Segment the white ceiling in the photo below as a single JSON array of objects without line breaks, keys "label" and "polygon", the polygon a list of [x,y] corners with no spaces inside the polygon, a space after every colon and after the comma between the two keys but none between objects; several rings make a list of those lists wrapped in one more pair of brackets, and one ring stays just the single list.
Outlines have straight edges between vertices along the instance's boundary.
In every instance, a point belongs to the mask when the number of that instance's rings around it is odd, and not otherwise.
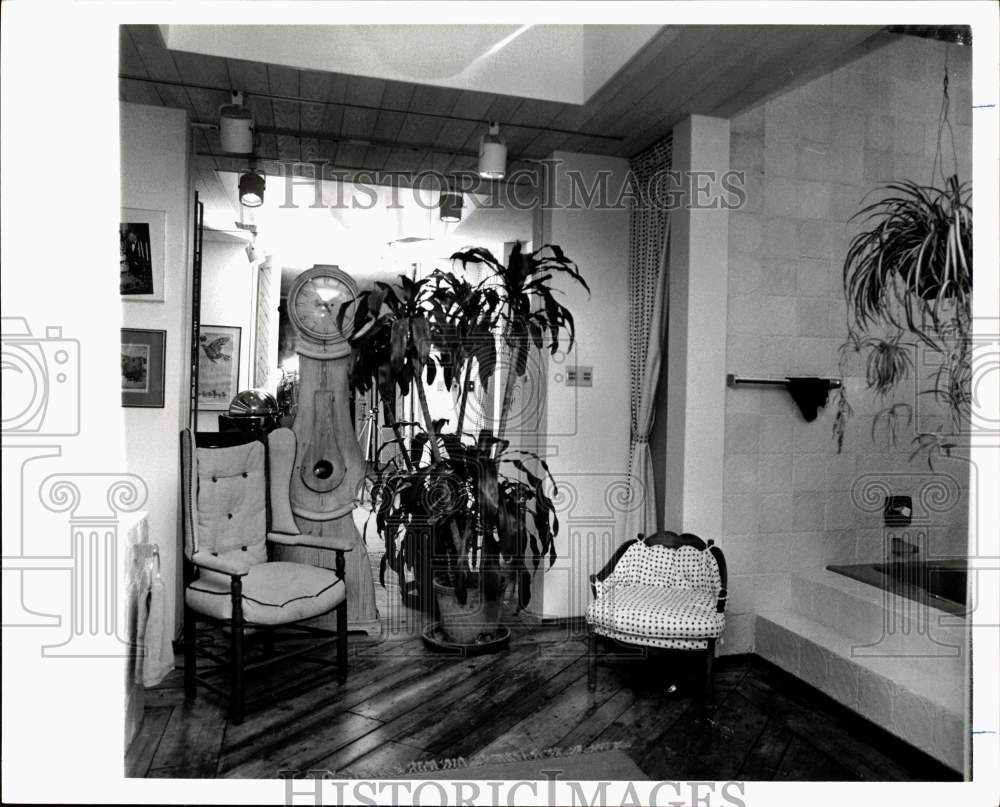
[{"label": "white ceiling", "polygon": [[162,25],[161,30],[168,49],[315,70],[487,92],[573,104],[583,104],[659,31],[661,26],[639,25],[276,25]]}]

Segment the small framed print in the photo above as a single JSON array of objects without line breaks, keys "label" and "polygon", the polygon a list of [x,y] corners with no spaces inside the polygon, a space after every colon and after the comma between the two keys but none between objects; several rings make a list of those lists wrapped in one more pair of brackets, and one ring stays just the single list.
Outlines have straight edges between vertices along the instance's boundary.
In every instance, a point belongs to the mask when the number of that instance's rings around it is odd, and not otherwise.
[{"label": "small framed print", "polygon": [[164,404],[165,364],[165,352],[166,330],[121,329],[121,381],[122,407],[131,407],[162,408]]},{"label": "small framed print", "polygon": [[225,326],[201,325],[199,329],[198,374],[198,409],[203,410],[227,410],[232,399],[238,393],[241,329],[237,326]]},{"label": "small framed print", "polygon": [[120,249],[120,293],[123,300],[136,301],[162,302],[164,298],[165,221],[166,215],[164,211],[122,208],[119,227]]}]

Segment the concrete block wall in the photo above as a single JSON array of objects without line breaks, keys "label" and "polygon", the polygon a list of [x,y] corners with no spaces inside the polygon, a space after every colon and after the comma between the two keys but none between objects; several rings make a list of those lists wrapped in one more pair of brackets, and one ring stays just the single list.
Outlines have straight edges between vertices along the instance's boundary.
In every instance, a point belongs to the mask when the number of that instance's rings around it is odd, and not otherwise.
[{"label": "concrete block wall", "polygon": [[[903,37],[839,69],[734,117],[731,123],[731,169],[747,172],[747,204],[730,214],[727,319],[727,371],[745,376],[781,377],[799,375],[839,376],[838,349],[846,335],[842,277],[843,258],[859,223],[848,221],[878,182],[907,178],[926,185],[931,180],[946,51],[949,66],[952,122],[960,177],[971,177],[971,57],[969,49],[911,37]],[[959,459],[934,463],[933,473],[924,460],[910,461],[910,435],[903,429],[901,445],[893,447],[871,436],[874,414],[885,405],[864,391],[864,369],[851,363],[844,379],[855,414],[839,455],[831,433],[835,407],[830,403],[815,421],[806,423],[788,393],[778,387],[726,389],[726,411],[723,545],[731,569],[730,631],[723,652],[742,652],[753,648],[753,622],[746,617],[786,594],[788,572],[818,568],[830,563],[869,562],[884,553],[878,481],[898,493],[912,492],[918,509],[917,491],[939,484],[949,491],[944,505],[927,498],[917,516],[929,524],[929,551],[939,554],[966,554],[968,464]],[[928,399],[909,387],[898,399],[918,402],[925,412]],[[952,172],[951,143],[945,140],[946,173]],[[861,486],[867,485],[875,499],[859,501]]]}]

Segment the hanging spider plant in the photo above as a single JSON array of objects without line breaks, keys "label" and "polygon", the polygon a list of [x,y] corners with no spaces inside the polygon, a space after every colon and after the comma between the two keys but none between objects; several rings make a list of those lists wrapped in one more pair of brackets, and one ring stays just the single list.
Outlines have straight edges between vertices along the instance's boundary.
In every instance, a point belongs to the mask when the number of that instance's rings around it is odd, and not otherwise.
[{"label": "hanging spider plant", "polygon": [[[848,310],[848,337],[841,349],[841,371],[852,353],[864,357],[866,385],[882,399],[888,399],[915,368],[911,353],[916,350],[930,351],[937,365],[930,380],[931,386],[919,393],[931,396],[947,409],[947,419],[934,434],[922,434],[915,439],[915,455],[927,449],[929,461],[934,453],[950,451],[954,444],[952,436],[969,419],[971,364],[969,333],[971,322],[972,266],[972,218],[971,187],[952,175],[946,179],[944,189],[924,186],[905,180],[883,186],[889,195],[859,211],[854,218],[862,218],[869,227],[853,238],[845,258],[843,281]],[[895,442],[898,424],[912,424],[912,410],[908,404],[894,403],[882,410],[874,421],[886,424],[890,441]],[[839,403],[833,429],[840,449],[849,412]],[[838,393],[840,401],[847,400],[843,387]]]},{"label": "hanging spider plant", "polygon": [[[949,118],[949,78],[946,51],[941,104],[931,182],[939,177],[942,187],[924,186],[908,180],[887,183],[884,198],[861,209],[853,218],[861,218],[869,226],[852,239],[844,263],[843,282],[848,311],[848,335],[840,351],[842,375],[852,354],[864,356],[867,387],[887,403],[873,420],[873,440],[875,427],[884,423],[891,445],[896,443],[899,425],[912,426],[913,405],[888,400],[911,371],[918,376],[918,364],[911,359],[910,351],[925,350],[936,367],[921,395],[930,397],[947,411],[944,420],[932,431],[923,431],[914,436],[912,458],[925,451],[930,465],[935,454],[949,454],[971,411],[971,368],[972,222],[971,185],[959,181],[954,135]],[[838,390],[833,430],[839,453],[852,411],[843,386]],[[945,177],[942,143],[946,131],[950,136],[954,172]]]}]

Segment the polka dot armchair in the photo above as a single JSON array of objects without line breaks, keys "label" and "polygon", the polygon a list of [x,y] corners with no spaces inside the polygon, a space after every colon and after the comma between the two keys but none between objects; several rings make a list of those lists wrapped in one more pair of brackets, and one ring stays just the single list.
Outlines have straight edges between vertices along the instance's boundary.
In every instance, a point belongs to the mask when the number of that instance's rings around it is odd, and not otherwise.
[{"label": "polka dot armchair", "polygon": [[590,578],[594,597],[585,614],[590,636],[590,687],[596,686],[597,645],[600,640],[660,650],[683,650],[704,653],[706,658],[706,696],[711,694],[713,661],[716,641],[725,628],[727,570],[723,552],[710,541],[706,542],[694,535],[666,532],[627,542],[620,546],[605,568]]}]

